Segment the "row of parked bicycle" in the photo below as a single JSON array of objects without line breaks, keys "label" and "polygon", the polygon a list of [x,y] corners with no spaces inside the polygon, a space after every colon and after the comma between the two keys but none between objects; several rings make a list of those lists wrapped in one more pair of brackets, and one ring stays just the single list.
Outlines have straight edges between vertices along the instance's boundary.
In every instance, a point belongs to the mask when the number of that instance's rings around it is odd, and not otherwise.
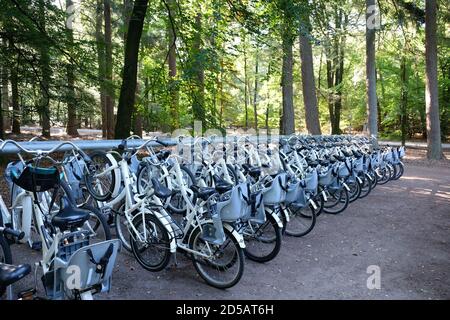
[{"label": "row of parked bicycle", "polygon": [[[367,138],[350,136],[292,136],[262,142],[252,137],[236,137],[232,139],[178,137],[176,147],[157,138],[148,140],[138,147],[130,147],[130,138],[122,141],[115,150],[86,153],[71,142],[62,142],[51,150],[26,150],[21,143],[10,140],[1,141],[0,150],[10,143],[19,149],[18,160],[8,164],[4,174],[10,190],[9,208],[0,197],[0,296],[7,292],[8,298],[12,298],[12,285],[32,271],[28,264],[13,265],[10,247],[12,243],[27,243],[33,250],[42,250],[42,259],[36,263],[35,279],[40,274],[47,299],[91,299],[94,293],[110,291],[112,274],[118,252],[122,247],[131,252],[142,267],[153,272],[162,271],[179,252],[190,258],[197,272],[209,285],[219,288],[228,288],[237,284],[243,275],[245,258],[259,262],[266,262],[275,258],[280,251],[283,235],[300,237],[312,232],[320,213],[338,214],[345,210],[351,202],[367,196],[376,186],[401,177],[404,169],[401,160],[405,153],[404,148],[375,148]],[[37,298],[36,287],[17,294],[20,299]],[[71,151],[59,152],[63,147]]]}]

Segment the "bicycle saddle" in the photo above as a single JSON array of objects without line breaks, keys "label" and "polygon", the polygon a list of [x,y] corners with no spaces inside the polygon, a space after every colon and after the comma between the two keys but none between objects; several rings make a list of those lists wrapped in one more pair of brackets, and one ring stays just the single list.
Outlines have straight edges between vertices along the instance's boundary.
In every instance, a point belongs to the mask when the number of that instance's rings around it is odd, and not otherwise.
[{"label": "bicycle saddle", "polygon": [[89,211],[81,209],[71,204],[65,196],[63,199],[63,206],[60,210],[52,219],[52,224],[57,227],[62,231],[67,230],[72,228],[81,227],[89,218]]},{"label": "bicycle saddle", "polygon": [[338,155],[334,155],[334,158],[339,161],[345,161],[345,157]]},{"label": "bicycle saddle", "polygon": [[248,164],[243,164],[242,166],[244,170],[244,172],[249,174],[251,176],[256,179],[257,178],[261,175],[261,168],[254,166],[252,166]]},{"label": "bicycle saddle", "polygon": [[0,287],[6,287],[18,281],[27,275],[31,272],[31,266],[27,264],[16,265],[12,265],[0,263]]},{"label": "bicycle saddle", "polygon": [[233,188],[233,185],[230,183],[226,181],[217,175],[215,175],[213,176],[215,184],[215,189],[221,194],[225,193]]},{"label": "bicycle saddle", "polygon": [[151,178],[152,186],[153,184],[154,193],[157,197],[161,199],[165,199],[172,195],[172,191],[166,187],[161,184],[156,178]]},{"label": "bicycle saddle", "polygon": [[205,201],[212,195],[216,193],[217,192],[215,188],[209,187],[200,187],[193,185],[189,187],[196,195],[199,198]]},{"label": "bicycle saddle", "polygon": [[319,160],[319,164],[322,166],[328,166],[330,163],[330,161],[328,160]]}]

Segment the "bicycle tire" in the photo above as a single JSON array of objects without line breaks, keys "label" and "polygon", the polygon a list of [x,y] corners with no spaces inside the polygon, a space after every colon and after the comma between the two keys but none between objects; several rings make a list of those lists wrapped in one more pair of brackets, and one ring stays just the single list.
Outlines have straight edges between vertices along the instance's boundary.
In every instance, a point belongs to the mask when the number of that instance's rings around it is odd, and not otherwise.
[{"label": "bicycle tire", "polygon": [[[107,186],[106,190],[101,193],[95,188],[96,184],[93,177],[94,173],[85,171],[84,178],[86,187],[90,195],[95,199],[99,201],[108,201],[112,196],[115,186],[117,182],[115,177],[114,170],[112,170],[109,177],[111,181],[109,186]],[[111,166],[114,164],[111,161],[106,155],[108,153],[101,151],[96,151],[89,155],[92,161],[95,162],[96,159],[104,161],[106,165]]]},{"label": "bicycle tire", "polygon": [[[264,239],[261,239],[260,243],[270,243],[275,242],[274,248],[268,253],[264,255],[258,255],[253,253],[249,251],[248,240],[246,243],[246,248],[244,249],[244,253],[246,257],[253,261],[261,263],[267,262],[273,260],[278,254],[281,248],[282,238],[282,230],[279,226],[274,218],[270,214],[266,214],[266,220],[259,228],[264,227],[262,226],[268,225],[272,226],[275,234],[275,239],[270,241],[264,241]],[[246,238],[244,235],[244,242]]]},{"label": "bicycle tire", "polygon": [[[208,284],[216,288],[222,289],[226,289],[232,287],[238,283],[242,277],[244,270],[244,250],[240,247],[238,243],[230,231],[224,228],[226,238],[225,242],[227,245],[231,243],[236,250],[233,254],[233,266],[237,264],[237,273],[230,281],[222,282],[216,281],[210,278],[204,271],[201,266],[205,265],[212,266],[212,264],[207,261],[204,262],[197,259],[195,253],[191,256],[192,261],[197,272],[204,281]],[[194,241],[199,240],[200,232],[200,228],[196,227],[192,232],[189,243],[191,249],[194,249]],[[213,266],[222,273],[221,267],[216,264]]]},{"label": "bicycle tire", "polygon": [[[145,214],[145,222],[150,222],[152,226],[157,226],[159,230],[160,230],[158,234],[162,235],[163,239],[162,240],[168,244],[165,248],[163,247],[163,251],[162,259],[158,262],[154,264],[151,264],[147,261],[145,261],[142,255],[150,246],[143,249],[138,247],[138,241],[130,233],[130,243],[132,250],[133,255],[141,266],[148,271],[155,272],[163,270],[168,264],[170,260],[171,254],[170,250],[169,237],[168,233],[164,226],[154,215],[150,214]],[[142,215],[138,213],[134,218],[132,222],[135,228],[139,231],[139,227],[143,222]],[[148,245],[148,243],[145,244]]]}]

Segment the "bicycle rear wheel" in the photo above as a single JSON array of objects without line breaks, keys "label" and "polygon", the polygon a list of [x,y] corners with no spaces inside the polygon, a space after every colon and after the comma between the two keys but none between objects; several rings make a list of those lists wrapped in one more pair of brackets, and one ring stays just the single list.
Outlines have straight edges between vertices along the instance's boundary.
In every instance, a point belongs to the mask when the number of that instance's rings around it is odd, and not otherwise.
[{"label": "bicycle rear wheel", "polygon": [[200,228],[196,227],[191,235],[190,239],[190,248],[195,251],[210,256],[206,257],[193,253],[192,260],[195,268],[199,275],[203,279],[210,285],[217,288],[222,289],[230,288],[239,282],[242,276],[244,269],[244,252],[230,231],[224,228],[225,236],[225,242],[221,245],[215,245],[202,239]]},{"label": "bicycle rear wheel", "polygon": [[244,250],[245,256],[251,260],[262,263],[267,262],[275,258],[280,251],[282,234],[281,229],[271,214],[266,215],[266,220],[263,224],[259,224],[249,221],[246,224],[244,228],[244,240],[246,245]]},{"label": "bicycle rear wheel", "polygon": [[287,210],[289,214],[289,221],[286,226],[285,233],[290,236],[301,237],[311,232],[315,225],[316,221],[316,214],[314,209],[312,205],[308,205],[302,208],[291,206],[283,210]]},{"label": "bicycle rear wheel", "polygon": [[325,201],[324,205],[324,209],[323,209],[325,213],[333,214],[337,214],[343,212],[347,207],[349,203],[349,195],[347,190],[344,186],[341,189],[333,191],[328,191],[327,197],[327,201]]},{"label": "bicycle rear wheel", "polygon": [[382,167],[376,169],[377,179],[379,185],[383,185],[387,183],[387,182],[391,180],[391,177],[392,173],[390,168],[386,165],[384,168],[380,168]]},{"label": "bicycle rear wheel", "polygon": [[371,192],[372,188],[372,182],[365,174],[364,177],[360,178],[362,179],[361,190],[359,197],[361,199],[367,196]]}]

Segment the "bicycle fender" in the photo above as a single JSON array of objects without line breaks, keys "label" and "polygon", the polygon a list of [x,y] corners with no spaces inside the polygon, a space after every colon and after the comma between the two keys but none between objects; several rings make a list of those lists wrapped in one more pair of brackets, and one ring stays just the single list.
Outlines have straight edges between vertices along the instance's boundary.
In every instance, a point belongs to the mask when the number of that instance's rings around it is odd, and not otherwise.
[{"label": "bicycle fender", "polygon": [[224,222],[223,227],[226,229],[230,232],[238,243],[239,245],[242,249],[245,249],[245,244],[243,236],[236,231],[232,226]]},{"label": "bicycle fender", "polygon": [[348,185],[344,182],[343,181],[343,185],[348,192],[350,191],[350,189]]},{"label": "bicycle fender", "polygon": [[310,199],[309,200],[310,205],[311,204],[315,211],[316,210],[318,209],[317,205],[314,200]]},{"label": "bicycle fender", "polygon": [[[276,212],[272,211],[270,214],[275,220],[277,224],[280,228],[283,228],[283,224],[280,218]],[[288,214],[284,213],[282,213],[286,216],[286,221],[289,222],[289,218]],[[284,212],[284,210],[282,211]]]}]

